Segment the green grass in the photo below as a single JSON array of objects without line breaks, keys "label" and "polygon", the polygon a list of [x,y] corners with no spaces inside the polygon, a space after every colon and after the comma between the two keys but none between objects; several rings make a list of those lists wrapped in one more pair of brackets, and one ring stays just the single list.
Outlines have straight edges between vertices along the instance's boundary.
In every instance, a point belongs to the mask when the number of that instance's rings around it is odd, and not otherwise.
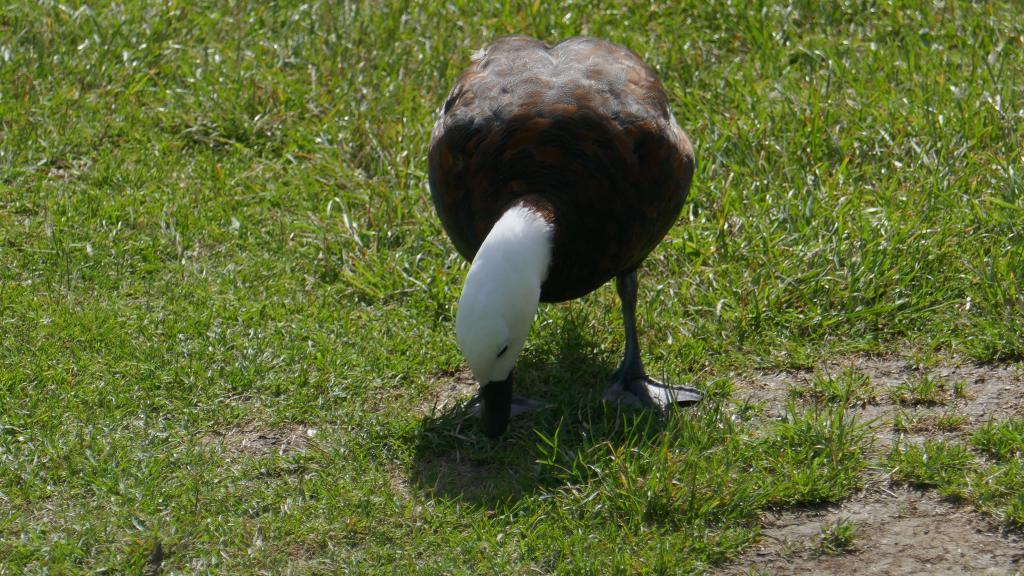
[{"label": "green grass", "polygon": [[927,440],[923,445],[896,445],[890,453],[888,460],[894,471],[892,476],[894,480],[922,487],[934,487],[948,497],[966,500],[1004,520],[1009,525],[1018,528],[1024,527],[1024,420],[1011,419],[1000,422],[989,422],[969,438],[976,451],[972,451],[969,446],[960,443]]},{"label": "green grass", "polygon": [[932,432],[936,431],[949,432],[955,432],[963,429],[968,424],[969,419],[966,415],[958,413],[954,410],[947,410],[941,413],[931,413],[914,410],[909,411],[899,410],[893,415],[892,428],[898,432]]},{"label": "green grass", "polygon": [[925,374],[906,382],[901,383],[890,390],[890,397],[893,402],[905,406],[915,406],[922,405],[927,406],[942,405],[947,403],[947,387],[945,382],[938,378]]},{"label": "green grass", "polygon": [[838,404],[842,406],[848,406],[852,404],[862,405],[877,402],[877,392],[869,377],[853,368],[846,368],[836,375],[818,373],[814,375],[810,382],[805,385],[796,385],[790,389],[789,395],[796,399],[808,399],[820,403]]},{"label": "green grass", "polygon": [[[768,425],[733,407],[731,373],[752,367],[803,368],[836,354],[917,350],[987,361],[1024,359],[1024,191],[1022,187],[1024,20],[1016,3],[723,3],[641,7],[626,3],[392,2],[15,2],[0,6],[0,573],[138,573],[159,541],[166,573],[684,573],[712,569],[757,537],[757,515],[766,508],[840,501],[860,484],[869,441],[833,396]],[[427,399],[461,364],[453,336],[453,310],[466,269],[442,233],[427,197],[424,155],[435,112],[472,51],[496,35],[516,32],[554,39],[585,32],[630,45],[661,72],[677,117],[694,141],[700,167],[682,220],[642,268],[640,322],[647,364],[658,378],[708,387],[712,398],[701,408],[660,419],[617,411],[598,402],[623,346],[615,292],[607,287],[573,304],[543,307],[517,374],[523,388],[557,407],[517,424],[498,444],[481,439],[459,410],[430,415]],[[233,430],[281,431],[301,428],[319,431],[299,450],[248,452],[209,440]],[[1024,505],[999,491],[1010,483],[981,484],[994,511],[1019,519]],[[1020,481],[1019,457],[998,461],[1010,482]]]},{"label": "green grass", "polygon": [[836,555],[847,551],[854,547],[856,536],[856,525],[848,518],[841,518],[822,527],[818,549],[821,553],[831,555]]},{"label": "green grass", "polygon": [[995,459],[1004,461],[1024,457],[1024,419],[1012,419],[999,423],[989,423],[982,427],[972,438],[974,446]]}]

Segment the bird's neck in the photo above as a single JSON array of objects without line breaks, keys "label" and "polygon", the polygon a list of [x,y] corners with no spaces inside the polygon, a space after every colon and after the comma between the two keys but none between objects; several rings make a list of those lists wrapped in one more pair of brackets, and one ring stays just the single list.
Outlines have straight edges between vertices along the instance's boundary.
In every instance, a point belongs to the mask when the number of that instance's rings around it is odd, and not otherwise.
[{"label": "bird's neck", "polygon": [[538,309],[542,285],[546,277],[552,252],[553,229],[542,217],[522,205],[508,209],[493,227],[477,252],[466,278],[456,317],[456,338],[474,374],[483,386],[489,382],[506,380],[516,359],[524,346],[531,326]]},{"label": "bird's neck", "polygon": [[547,276],[552,253],[553,227],[538,213],[525,206],[518,205],[507,210],[491,229],[474,258],[470,273],[471,276],[475,270],[486,273],[490,278],[502,278],[507,282],[514,276],[529,284],[535,285],[538,290]]},{"label": "bird's neck", "polygon": [[507,210],[490,231],[474,258],[464,286],[459,308],[474,309],[500,315],[513,331],[522,330],[531,323],[538,307],[541,287],[547,275],[553,248],[553,227],[539,214],[519,204]]}]

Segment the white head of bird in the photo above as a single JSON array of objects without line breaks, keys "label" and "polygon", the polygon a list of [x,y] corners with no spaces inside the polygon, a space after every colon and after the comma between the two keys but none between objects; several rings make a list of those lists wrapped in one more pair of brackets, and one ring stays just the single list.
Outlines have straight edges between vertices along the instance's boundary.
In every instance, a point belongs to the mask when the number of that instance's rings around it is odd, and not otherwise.
[{"label": "white head of bird", "polygon": [[538,214],[521,205],[508,210],[495,224],[478,250],[466,278],[459,304],[456,322],[456,339],[470,368],[481,386],[507,379],[524,346],[538,307],[542,284],[546,277],[552,250],[553,227]]}]

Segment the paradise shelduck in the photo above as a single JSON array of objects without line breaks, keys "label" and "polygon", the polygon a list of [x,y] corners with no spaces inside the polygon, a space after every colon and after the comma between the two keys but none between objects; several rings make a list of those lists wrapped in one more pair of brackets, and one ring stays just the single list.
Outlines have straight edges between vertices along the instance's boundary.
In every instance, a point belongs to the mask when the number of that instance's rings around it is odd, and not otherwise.
[{"label": "paradise shelduck", "polygon": [[480,386],[479,407],[483,432],[495,438],[506,430],[510,417],[537,405],[512,395],[513,367],[525,343],[540,302],[557,302],[582,297],[615,277],[625,324],[625,354],[605,397],[652,407],[699,402],[702,392],[688,387],[668,387],[648,377],[642,365],[636,330],[637,268],[676,222],[691,185],[695,161],[690,141],[673,118],[663,86],[653,70],[629,49],[596,38],[575,37],[551,46],[524,35],[500,38],[476,55],[450,92],[432,132],[429,153],[429,186],[440,221],[459,253],[472,262],[459,303],[456,322],[457,343]]}]

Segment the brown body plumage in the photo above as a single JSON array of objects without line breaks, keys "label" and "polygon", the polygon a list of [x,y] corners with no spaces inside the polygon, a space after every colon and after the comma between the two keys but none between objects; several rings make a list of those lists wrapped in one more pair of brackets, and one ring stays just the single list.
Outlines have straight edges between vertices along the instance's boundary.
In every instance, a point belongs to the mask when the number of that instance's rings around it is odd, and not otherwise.
[{"label": "brown body plumage", "polygon": [[591,38],[571,38],[551,47],[524,35],[499,39],[486,49],[459,78],[432,133],[429,156],[430,190],[441,221],[459,253],[471,261],[491,228],[509,207],[521,203],[540,213],[554,225],[554,248],[547,278],[542,287],[541,301],[562,301],[587,294],[614,277],[634,270],[660,241],[676,221],[690,187],[694,165],[692,146],[671,115],[663,86],[654,73],[635,53],[614,44]]}]

